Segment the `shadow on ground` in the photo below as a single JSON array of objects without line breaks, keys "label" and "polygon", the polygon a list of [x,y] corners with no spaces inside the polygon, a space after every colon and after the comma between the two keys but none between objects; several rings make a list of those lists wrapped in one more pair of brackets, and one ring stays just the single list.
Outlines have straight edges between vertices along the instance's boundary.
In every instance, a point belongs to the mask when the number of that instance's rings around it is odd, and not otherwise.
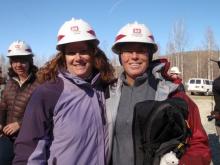
[{"label": "shadow on ground", "polygon": [[208,136],[209,140],[209,144],[211,148],[212,154],[212,159],[213,165],[220,165],[220,155],[219,157],[220,153],[220,148],[219,137],[215,134],[209,134]]}]

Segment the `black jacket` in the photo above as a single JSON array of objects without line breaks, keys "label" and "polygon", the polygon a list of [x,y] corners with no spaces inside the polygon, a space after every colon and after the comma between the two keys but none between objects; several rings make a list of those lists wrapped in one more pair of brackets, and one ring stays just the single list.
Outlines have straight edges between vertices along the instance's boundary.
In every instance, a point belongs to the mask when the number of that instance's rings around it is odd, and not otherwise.
[{"label": "black jacket", "polygon": [[[215,106],[214,111],[219,112],[220,114],[220,76],[214,80],[213,85],[213,91],[215,103]],[[216,120],[216,125],[219,126],[220,126],[220,120]]]},{"label": "black jacket", "polygon": [[188,107],[185,101],[181,99],[177,98],[172,98],[164,101],[157,101],[149,100],[142,102],[136,104],[134,114],[134,119],[133,132],[135,160],[135,165],[159,165],[161,156],[170,151],[176,152],[178,158],[180,158],[184,152],[184,148],[177,149],[180,143],[184,143],[189,134],[187,124],[185,121],[188,115]]}]

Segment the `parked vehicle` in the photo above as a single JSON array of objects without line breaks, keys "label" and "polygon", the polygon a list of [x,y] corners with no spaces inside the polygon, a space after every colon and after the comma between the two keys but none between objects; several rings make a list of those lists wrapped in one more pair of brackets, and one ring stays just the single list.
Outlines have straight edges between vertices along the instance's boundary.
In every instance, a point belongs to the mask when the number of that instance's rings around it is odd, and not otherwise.
[{"label": "parked vehicle", "polygon": [[213,81],[208,79],[198,78],[192,78],[190,79],[189,79],[186,85],[187,85],[187,91],[188,91],[192,94],[190,95],[199,94],[208,95],[212,95],[212,83]]}]

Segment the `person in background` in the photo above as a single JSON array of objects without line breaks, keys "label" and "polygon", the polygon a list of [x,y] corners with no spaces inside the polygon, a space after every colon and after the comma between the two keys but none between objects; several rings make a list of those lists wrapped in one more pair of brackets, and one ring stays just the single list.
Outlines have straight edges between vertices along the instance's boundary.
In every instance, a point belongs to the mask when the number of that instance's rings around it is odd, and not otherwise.
[{"label": "person in background", "polygon": [[58,53],[53,59],[46,63],[44,67],[40,69],[38,76],[39,80],[42,84],[36,89],[31,98],[26,110],[21,130],[15,143],[15,157],[13,163],[15,165],[27,164],[70,165],[74,165],[78,164],[83,165],[104,165],[108,163],[106,157],[108,157],[108,126],[106,120],[105,95],[105,91],[109,84],[114,83],[114,70],[103,51],[98,48],[99,41],[97,38],[93,29],[88,23],[81,19],[71,19],[70,21],[66,21],[61,27],[58,33],[57,40],[58,38],[57,47]]},{"label": "person in background", "polygon": [[178,67],[174,66],[170,68],[170,72],[169,72],[172,79],[176,80],[180,80],[181,82],[181,75],[180,77],[181,72],[180,72]]},{"label": "person in background", "polygon": [[[218,77],[215,79],[214,78],[213,85],[213,89],[212,89],[214,97],[215,104],[214,111],[211,112],[211,114],[215,120],[216,130],[219,137],[219,143],[220,141],[220,76]],[[220,58],[218,61],[214,60],[211,60],[217,63],[220,69]]]},{"label": "person in background", "polygon": [[22,121],[26,106],[32,93],[39,83],[36,80],[36,73],[38,69],[33,62],[33,54],[31,48],[28,44],[23,41],[18,40],[13,42],[8,49],[8,53],[7,57],[9,58],[10,66],[8,70],[8,74],[9,78],[4,89],[2,93],[0,104],[0,130],[1,134],[0,143],[0,160],[1,164],[7,165],[12,163],[13,155],[13,143],[16,138],[22,124]]},{"label": "person in background", "polygon": [[176,66],[174,66],[170,68],[170,72],[169,73],[171,81],[177,84],[179,84],[179,90],[181,90],[185,91],[184,85],[182,83],[181,72],[180,72],[178,67]]},{"label": "person in background", "polygon": [[216,116],[215,117],[215,120],[216,130],[219,137],[219,143],[220,141],[220,76],[214,80],[213,83],[213,91],[215,103],[214,112],[213,110],[212,115]]},{"label": "person in background", "polygon": [[126,25],[120,29],[115,39],[112,49],[114,53],[118,54],[119,60],[124,69],[124,71],[119,78],[116,85],[111,88],[109,92],[109,96],[106,101],[108,115],[109,131],[110,139],[113,146],[112,150],[112,157],[113,165],[134,165],[136,161],[135,156],[136,152],[133,148],[141,148],[141,146],[135,146],[134,139],[135,130],[132,128],[136,121],[133,120],[134,116],[134,108],[136,104],[145,100],[151,100],[162,101],[172,97],[177,97],[182,99],[187,103],[189,111],[188,120],[189,125],[192,132],[192,135],[188,142],[189,147],[187,148],[185,153],[179,161],[179,165],[189,165],[193,164],[198,165],[209,165],[211,157],[210,150],[208,144],[208,138],[201,123],[198,108],[194,102],[186,95],[184,91],[179,91],[178,88],[179,84],[166,80],[169,76],[167,72],[168,70],[167,60],[164,59],[152,61],[153,55],[157,50],[158,48],[154,40],[154,36],[145,25],[135,22]]}]

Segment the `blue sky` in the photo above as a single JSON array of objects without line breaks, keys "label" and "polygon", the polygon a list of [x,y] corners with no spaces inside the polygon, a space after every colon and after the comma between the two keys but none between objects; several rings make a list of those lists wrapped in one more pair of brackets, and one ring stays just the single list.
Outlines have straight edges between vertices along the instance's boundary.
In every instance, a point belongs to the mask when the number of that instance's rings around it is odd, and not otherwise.
[{"label": "blue sky", "polygon": [[72,18],[81,18],[89,22],[95,30],[98,37],[101,43],[100,45],[108,55],[110,59],[112,56],[110,49],[114,41],[115,36],[121,27],[130,22],[138,21],[145,24],[150,28],[154,35],[156,42],[160,45],[162,54],[166,53],[166,47],[169,37],[170,32],[175,22],[179,20],[184,20],[188,38],[188,44],[185,50],[192,50],[202,46],[205,39],[205,33],[208,27],[212,28],[216,42],[220,48],[220,0],[16,0],[1,0],[0,11],[0,54],[6,54],[8,46],[15,40],[24,40],[31,45],[32,49],[37,56],[46,57],[50,56],[56,52],[56,39],[57,33],[61,25],[66,21]]}]

